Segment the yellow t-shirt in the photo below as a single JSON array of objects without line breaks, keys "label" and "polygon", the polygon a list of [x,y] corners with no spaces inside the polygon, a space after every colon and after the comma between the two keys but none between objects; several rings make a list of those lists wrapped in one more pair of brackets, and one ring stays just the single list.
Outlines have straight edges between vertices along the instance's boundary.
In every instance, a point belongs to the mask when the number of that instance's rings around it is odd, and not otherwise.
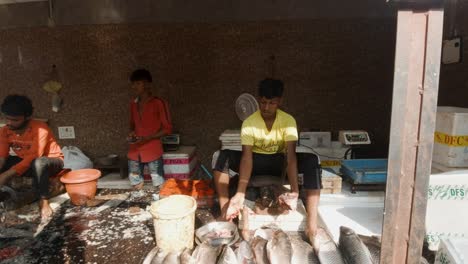
[{"label": "yellow t-shirt", "polygon": [[263,154],[267,154],[284,153],[286,150],[286,141],[298,141],[298,133],[295,119],[290,115],[278,109],[276,114],[276,118],[272,127],[271,131],[268,131],[265,122],[262,117],[260,111],[257,111],[246,119],[242,124],[241,135],[241,141],[242,145],[253,146],[253,152]]}]

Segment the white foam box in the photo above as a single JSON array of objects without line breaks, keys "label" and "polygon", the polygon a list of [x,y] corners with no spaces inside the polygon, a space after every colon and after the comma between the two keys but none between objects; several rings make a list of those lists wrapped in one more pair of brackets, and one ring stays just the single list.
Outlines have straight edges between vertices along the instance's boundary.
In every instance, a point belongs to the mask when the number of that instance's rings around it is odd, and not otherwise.
[{"label": "white foam box", "polygon": [[330,148],[331,146],[331,132],[300,132],[299,137],[299,141],[301,145],[303,145],[314,148],[320,147],[325,148]]},{"label": "white foam box", "polygon": [[441,239],[447,238],[468,237],[468,170],[456,170],[439,173],[431,174],[429,182],[426,218],[426,238],[430,250],[437,251]]},{"label": "white foam box", "polygon": [[194,172],[198,166],[198,160],[195,154],[196,152],[196,146],[180,146],[178,150],[176,151],[165,152],[163,155],[163,160],[164,176],[167,180],[169,178],[182,179],[188,179]]},{"label": "white foam box", "polygon": [[296,151],[298,153],[313,153],[319,156],[320,162],[322,168],[327,168],[332,170],[336,173],[340,173],[341,164],[341,160],[343,160],[347,150],[350,149],[338,141],[331,141],[331,147],[327,148],[313,148],[313,150],[304,146],[297,146]]},{"label": "white foam box", "polygon": [[219,138],[221,141],[226,140],[240,140],[241,129],[228,129],[224,131],[223,132]]},{"label": "white foam box", "polygon": [[442,239],[440,245],[439,249],[436,256],[434,264],[464,264],[468,263],[468,238],[450,238],[448,239]]},{"label": "white foam box", "polygon": [[434,139],[433,160],[436,162],[449,167],[468,167],[468,108],[450,107],[438,107],[437,110],[436,121],[436,125]]},{"label": "white foam box", "polygon": [[244,229],[245,226],[249,230],[255,230],[264,226],[269,225],[275,225],[285,231],[305,231],[306,227],[306,211],[304,205],[301,200],[298,199],[297,210],[291,211],[287,214],[275,215],[261,215],[257,214],[253,211],[255,204],[253,201],[245,200],[244,205],[246,205],[248,212],[247,220],[249,224],[245,225],[244,223],[245,219],[240,214],[239,221],[239,229]]}]

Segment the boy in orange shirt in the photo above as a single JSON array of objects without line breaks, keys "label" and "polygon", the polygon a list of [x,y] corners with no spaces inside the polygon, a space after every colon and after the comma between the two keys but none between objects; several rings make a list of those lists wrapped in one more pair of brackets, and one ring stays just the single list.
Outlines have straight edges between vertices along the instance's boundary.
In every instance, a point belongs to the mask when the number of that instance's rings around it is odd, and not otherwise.
[{"label": "boy in orange shirt", "polygon": [[153,186],[159,186],[164,182],[163,173],[163,164],[162,160],[163,148],[161,140],[163,136],[171,133],[172,129],[171,119],[167,102],[157,97],[152,95],[151,90],[152,77],[149,71],[142,69],[138,69],[133,72],[130,77],[131,84],[136,96],[130,103],[130,118],[129,127],[130,131],[128,136],[129,146],[128,154],[129,178],[131,185],[138,190],[142,188],[144,183],[143,172],[144,166],[147,165],[151,175]]},{"label": "boy in orange shirt", "polygon": [[[1,111],[6,121],[6,126],[0,128],[0,187],[6,184],[12,177],[29,175],[33,178],[33,187],[39,196],[40,200],[39,204],[42,218],[47,218],[51,216],[53,212],[48,202],[49,190],[49,177],[58,173],[63,169],[63,155],[59,146],[56,141],[50,128],[43,122],[31,119],[33,109],[31,101],[28,97],[19,95],[9,95],[4,100],[1,106]],[[10,153],[10,147],[14,154]]]}]

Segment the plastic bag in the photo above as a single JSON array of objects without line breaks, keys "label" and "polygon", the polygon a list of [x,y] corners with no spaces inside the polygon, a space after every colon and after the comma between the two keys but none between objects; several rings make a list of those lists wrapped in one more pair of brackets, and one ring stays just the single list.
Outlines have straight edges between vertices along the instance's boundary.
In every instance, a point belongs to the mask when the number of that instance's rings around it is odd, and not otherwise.
[{"label": "plastic bag", "polygon": [[64,155],[64,168],[69,168],[67,169],[75,170],[89,168],[93,168],[93,162],[78,148],[74,146],[66,146],[62,148],[62,152]]}]

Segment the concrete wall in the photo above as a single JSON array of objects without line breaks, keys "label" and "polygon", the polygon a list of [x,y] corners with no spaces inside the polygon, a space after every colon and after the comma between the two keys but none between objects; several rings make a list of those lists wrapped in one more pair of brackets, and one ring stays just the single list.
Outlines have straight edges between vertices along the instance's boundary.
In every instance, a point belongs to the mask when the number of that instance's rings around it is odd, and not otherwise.
[{"label": "concrete wall", "polygon": [[[219,147],[218,135],[226,128],[238,128],[241,123],[236,117],[233,105],[237,96],[244,91],[255,93],[257,81],[270,76],[283,79],[286,85],[284,109],[296,117],[300,127],[336,132],[341,129],[364,129],[370,132],[374,143],[363,152],[374,157],[385,157],[387,153],[391,103],[396,20],[393,16],[371,17],[353,16],[343,17],[345,13],[336,12],[341,16],[300,19],[267,19],[265,13],[255,22],[234,18],[232,22],[214,21],[156,21],[140,24],[96,25],[82,25],[47,27],[26,27],[30,22],[23,22],[22,27],[0,30],[0,98],[12,92],[29,94],[34,100],[37,116],[49,118],[51,127],[75,125],[77,140],[60,140],[61,145],[76,145],[93,157],[111,153],[126,154],[126,144],[124,138],[127,132],[128,103],[131,97],[127,75],[137,67],[146,67],[155,75],[155,92],[170,102],[175,129],[181,133],[183,144],[197,144],[205,162],[211,152]],[[439,104],[467,107],[468,83],[468,63],[465,59],[462,63],[442,66],[441,73]],[[65,101],[60,113],[51,112],[51,96],[41,89],[53,64],[57,65],[65,87],[62,94]],[[460,2],[454,24],[467,44],[468,16],[463,15],[468,9],[466,2]],[[464,59],[468,56],[466,46],[463,50]],[[279,5],[278,1],[269,1],[273,5]],[[260,6],[252,5],[252,10],[257,10]],[[215,15],[206,20],[217,20]],[[302,11],[298,14],[309,14]]]},{"label": "concrete wall", "polygon": [[[341,19],[335,20],[321,20],[227,23],[169,23],[122,25],[66,26],[51,28],[25,28],[0,31],[0,98],[12,92],[29,94],[34,101],[38,116],[49,118],[52,126],[75,125],[77,140],[62,140],[61,145],[77,145],[93,157],[116,152],[123,155],[126,151],[125,136],[127,132],[128,103],[131,96],[129,89],[128,74],[137,67],[146,67],[154,74],[155,91],[170,102],[175,129],[181,132],[183,144],[197,144],[205,160],[219,145],[218,137],[225,128],[239,128],[241,123],[236,117],[233,104],[238,95],[244,91],[255,93],[258,80],[271,76],[283,79],[286,85],[285,109],[296,117],[300,127],[336,131],[340,129],[364,129],[370,131],[374,141],[370,153],[381,157],[386,155],[390,117],[395,21],[391,19]],[[50,110],[51,97],[40,88],[47,78],[53,64],[57,65],[64,84],[64,106],[58,114]]]},{"label": "concrete wall", "polygon": [[442,65],[441,70],[441,75],[439,91],[438,105],[451,106],[468,107],[468,27],[468,1],[458,1],[456,7],[450,6],[450,8],[446,10],[444,21],[444,39],[450,39],[454,35],[461,36],[462,40],[462,62],[453,64]]},{"label": "concrete wall", "polygon": [[4,5],[0,5],[0,28],[9,28],[27,26],[48,26],[52,22],[56,25],[113,24],[176,22],[236,22],[255,21],[325,19],[360,18],[373,18],[394,17],[394,8],[383,0],[379,1],[371,0],[355,0],[351,1],[333,0],[326,1],[292,0],[287,1],[271,0],[199,0],[195,1],[177,0],[109,0],[102,1],[90,0],[54,0],[50,14],[53,20],[49,21],[49,2],[36,2]]}]

